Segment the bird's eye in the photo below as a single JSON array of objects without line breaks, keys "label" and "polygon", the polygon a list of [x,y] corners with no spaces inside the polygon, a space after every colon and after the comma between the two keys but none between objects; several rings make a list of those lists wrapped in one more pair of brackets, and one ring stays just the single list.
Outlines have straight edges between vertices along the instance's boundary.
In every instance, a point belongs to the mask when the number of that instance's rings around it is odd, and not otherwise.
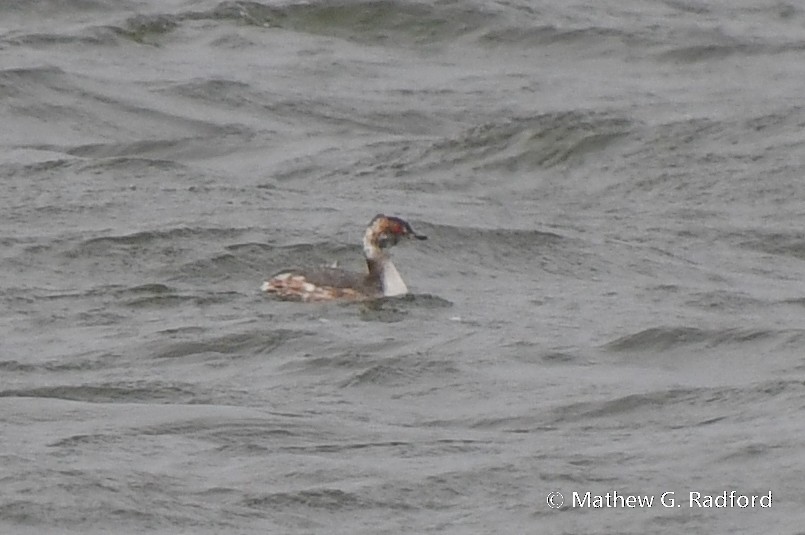
[{"label": "bird's eye", "polygon": [[378,238],[378,245],[382,248],[386,248],[395,245],[397,241],[397,237],[393,234],[385,233],[380,234]]}]

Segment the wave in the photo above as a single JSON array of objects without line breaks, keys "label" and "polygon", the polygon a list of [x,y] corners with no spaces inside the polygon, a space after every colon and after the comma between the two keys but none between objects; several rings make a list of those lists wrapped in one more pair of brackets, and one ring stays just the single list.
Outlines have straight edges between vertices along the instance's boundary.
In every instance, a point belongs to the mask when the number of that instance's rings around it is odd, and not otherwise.
[{"label": "wave", "polygon": [[148,43],[150,38],[157,37],[173,31],[179,26],[181,17],[174,15],[159,14],[155,15],[137,15],[126,20],[124,27],[112,27],[112,29],[117,30],[119,34],[128,38],[138,43]]},{"label": "wave", "polygon": [[769,304],[768,300],[756,298],[736,290],[712,290],[692,293],[686,301],[686,304],[708,310],[719,310],[740,311],[765,306]]},{"label": "wave", "polygon": [[[67,33],[13,35],[4,38],[7,43],[34,46],[135,44],[140,45],[159,46],[183,25],[201,21],[233,22],[239,25],[265,29],[279,29],[378,46],[423,46],[447,44],[467,38],[484,46],[531,47],[543,47],[555,44],[577,45],[582,49],[597,51],[603,46],[635,47],[644,44],[651,32],[636,33],[631,30],[599,26],[588,21],[566,20],[545,23],[545,19],[560,17],[555,13],[538,13],[515,6],[496,5],[480,2],[425,2],[398,0],[367,0],[262,2],[240,0],[221,2],[208,9],[190,9],[171,13],[165,12],[136,14],[113,24],[92,25]],[[250,41],[240,39],[238,46],[251,45]],[[231,40],[223,40],[224,46],[231,46]]]},{"label": "wave", "polygon": [[[495,14],[479,4],[428,3],[386,0],[264,3],[245,1],[224,1],[207,10],[189,10],[172,13],[148,13],[131,16],[116,24],[86,26],[76,33],[33,34],[5,36],[5,41],[10,44],[46,45],[75,44],[112,44],[114,40],[142,45],[160,45],[165,38],[184,24],[199,21],[231,21],[242,25],[263,28],[282,29],[377,45],[423,44],[450,40],[483,27],[496,18]],[[88,4],[85,9],[100,8],[104,6]]]},{"label": "wave", "polygon": [[231,109],[252,111],[263,116],[267,110],[278,112],[281,105],[276,102],[281,99],[279,95],[258,89],[247,83],[240,81],[214,78],[212,79],[201,79],[170,84],[156,90],[162,93],[204,102],[217,106],[225,105]]},{"label": "wave", "polygon": [[740,247],[751,250],[778,256],[789,257],[801,260],[805,260],[805,240],[801,233],[795,231],[785,232],[776,232],[756,230],[752,230],[741,233],[735,233],[730,236]]},{"label": "wave", "polygon": [[80,46],[106,47],[115,45],[118,41],[119,30],[114,28],[88,27],[69,34],[43,33],[32,33],[21,35],[7,35],[0,38],[0,43],[9,46],[32,48],[64,47],[73,45]]},{"label": "wave", "polygon": [[[588,429],[590,425],[600,430],[610,425],[620,428],[631,428],[643,431],[647,425],[677,428],[692,428],[712,425],[744,413],[741,407],[778,403],[788,406],[801,404],[805,398],[805,380],[773,380],[738,386],[686,387],[664,389],[607,397],[601,399],[564,403],[549,409],[538,415],[528,414],[495,418],[479,419],[472,424],[473,428],[518,433],[526,433],[567,429],[568,424],[578,424]],[[441,427],[458,423],[437,421],[430,424]],[[602,421],[608,419],[612,424],[607,424]],[[463,420],[460,425],[468,425]]]},{"label": "wave", "polygon": [[4,69],[0,69],[0,86],[7,97],[15,96],[16,97],[27,95],[31,89],[38,85],[51,84],[58,83],[66,74],[64,70],[54,66],[42,66],[38,67],[28,67]]},{"label": "wave", "polygon": [[70,14],[87,11],[110,11],[120,9],[120,2],[113,0],[72,0],[68,3],[50,0],[6,0],[0,4],[0,13],[6,12],[17,13],[27,10],[37,13],[44,13],[55,14],[59,13]]},{"label": "wave", "polygon": [[40,363],[35,363],[21,362],[15,359],[0,361],[0,371],[10,373],[46,373],[83,372],[97,370],[106,368],[115,363],[120,356],[116,354],[107,353],[99,356],[92,356],[69,359],[64,358]]},{"label": "wave", "polygon": [[202,403],[208,401],[209,397],[196,391],[194,385],[188,384],[153,382],[147,381],[140,381],[131,383],[125,382],[85,385],[60,385],[40,387],[0,390],[0,397],[20,397],[51,398],[98,403],[150,403],[159,402],[182,403]]},{"label": "wave", "polygon": [[496,277],[504,274],[535,280],[535,271],[556,275],[565,278],[569,277],[585,280],[600,276],[617,267],[613,262],[591,248],[591,244],[577,238],[544,230],[530,229],[481,228],[444,225],[434,225],[427,231],[434,236],[429,248],[434,253],[449,256],[454,265],[464,266],[460,271],[478,275],[477,270],[482,269],[489,275]]},{"label": "wave", "polygon": [[237,292],[222,292],[210,293],[206,292],[202,295],[188,294],[173,294],[149,296],[129,300],[122,305],[132,308],[170,308],[187,303],[195,305],[200,307],[230,302],[235,298],[243,295]]},{"label": "wave", "polygon": [[669,326],[650,328],[618,338],[602,346],[607,350],[618,352],[647,352],[666,351],[678,348],[697,345],[703,345],[711,348],[724,345],[743,344],[761,341],[779,341],[785,343],[789,343],[793,340],[805,339],[805,330],[729,329],[714,329],[710,330],[693,327],[674,327]]},{"label": "wave", "polygon": [[236,237],[252,230],[251,228],[226,228],[204,227],[186,227],[182,226],[160,230],[141,231],[129,234],[94,237],[83,241],[73,250],[73,254],[92,253],[100,249],[119,246],[140,246],[163,242],[169,242],[187,240],[212,240]]},{"label": "wave", "polygon": [[229,19],[253,26],[278,28],[375,44],[400,44],[407,43],[420,44],[451,39],[468,33],[486,24],[493,15],[479,6],[452,3],[438,4],[383,0],[290,3],[283,5],[270,5],[251,1],[223,2],[209,12],[187,14],[188,18],[208,17],[214,19]]},{"label": "wave", "polygon": [[[255,135],[248,126],[236,125],[229,121],[216,122],[209,116],[194,116],[192,110],[183,115],[169,99],[155,99],[153,91],[140,85],[120,82],[109,82],[90,75],[69,73],[56,68],[48,69],[32,68],[0,71],[0,88],[8,86],[17,97],[14,109],[24,127],[15,147],[26,160],[71,160],[64,155],[79,159],[101,159],[124,158],[168,161],[228,154],[241,149]],[[116,116],[117,122],[110,122],[109,116]],[[173,171],[170,167],[161,170]]]},{"label": "wave", "polygon": [[732,56],[747,57],[761,55],[773,55],[794,52],[801,52],[805,47],[805,41],[795,41],[783,44],[747,42],[732,40],[727,43],[709,43],[670,48],[657,54],[657,60],[678,63],[695,63],[713,61],[720,61]]},{"label": "wave", "polygon": [[[754,35],[737,37],[722,30],[690,30],[685,26],[677,27],[681,12],[685,18],[697,17],[701,8],[712,17],[734,18],[736,7],[729,12],[666,2],[668,9],[657,11],[653,24],[604,25],[600,19],[572,9],[556,9],[549,6],[535,7],[506,3],[462,2],[424,2],[400,0],[281,1],[265,2],[243,0],[219,2],[206,9],[192,8],[171,12],[140,13],[105,25],[90,25],[65,32],[18,34],[13,33],[0,37],[0,42],[13,46],[56,47],[74,44],[78,46],[117,46],[133,45],[161,46],[182,26],[201,21],[224,22],[266,30],[279,29],[378,46],[437,46],[454,43],[465,46],[467,39],[484,47],[507,47],[519,50],[555,46],[574,47],[579,54],[600,55],[617,48],[619,54],[634,55],[645,49],[655,50],[654,56],[661,61],[689,63],[719,59],[732,55],[773,54],[804,49],[805,44],[792,33],[789,38],[767,38]],[[754,8],[752,16],[762,15],[775,22],[792,18],[799,11],[788,5],[766,9]],[[114,4],[101,2],[82,2],[79,10],[102,13],[106,19]],[[256,46],[250,39],[234,35],[217,41],[224,47]],[[626,11],[611,17],[614,22],[634,16],[633,12]],[[658,27],[672,30],[658,33]],[[49,1],[47,11],[54,11]],[[36,9],[34,3],[24,7]]]},{"label": "wave", "polygon": [[277,329],[268,331],[262,330],[239,333],[199,340],[185,341],[161,344],[153,356],[162,359],[174,359],[207,353],[222,355],[263,356],[271,353],[290,340],[310,335],[305,331],[296,331],[284,329]]},{"label": "wave", "polygon": [[429,231],[441,238],[441,242],[446,244],[467,243],[479,243],[494,246],[498,246],[503,249],[520,249],[524,247],[532,248],[542,246],[555,245],[567,239],[560,235],[552,232],[536,230],[522,229],[484,228],[438,224],[429,226]]},{"label": "wave", "polygon": [[341,388],[382,385],[388,387],[400,387],[412,384],[420,384],[423,378],[431,379],[441,377],[447,380],[458,375],[460,371],[453,362],[445,360],[435,360],[426,355],[420,354],[390,357],[382,362],[374,364],[354,374],[340,383]]},{"label": "wave", "polygon": [[[453,136],[435,141],[426,139],[373,147],[374,162],[361,162],[369,166],[373,175],[397,177],[402,174],[408,176],[427,175],[437,171],[450,171],[451,178],[446,178],[433,186],[442,190],[464,190],[474,184],[465,177],[492,172],[518,175],[520,181],[525,173],[558,167],[566,170],[583,164],[590,158],[598,158],[637,129],[635,123],[627,117],[609,113],[574,110],[511,118],[471,127]],[[389,182],[390,187],[411,187],[396,179]],[[428,185],[418,182],[413,185],[419,190]]]},{"label": "wave", "polygon": [[305,510],[323,509],[330,511],[335,511],[349,509],[359,510],[372,505],[358,495],[338,489],[322,488],[317,488],[292,492],[281,492],[250,496],[243,498],[242,504],[244,507],[274,510],[275,509],[298,508]]},{"label": "wave", "polygon": [[465,419],[445,421],[438,420],[425,424],[441,428],[457,425],[479,429],[513,433],[530,433],[570,429],[568,425],[578,425],[585,429],[604,429],[611,426],[620,429],[631,429],[641,433],[649,426],[694,429],[698,427],[713,425],[723,421],[745,416],[745,407],[761,407],[778,403],[785,407],[798,406],[805,400],[805,380],[770,380],[738,386],[685,387],[662,389],[621,395],[603,396],[599,399],[562,403],[537,414],[531,412],[513,416],[486,418],[469,421]]},{"label": "wave", "polygon": [[628,395],[609,400],[599,401],[589,401],[573,403],[554,409],[552,413],[554,425],[567,422],[614,416],[629,415],[636,413],[650,413],[657,414],[656,419],[660,418],[660,408],[681,405],[689,405],[702,402],[702,392],[707,389],[681,388],[668,390]]},{"label": "wave", "polygon": [[484,45],[492,46],[543,47],[554,45],[568,46],[589,47],[590,52],[599,54],[602,46],[632,47],[645,45],[647,40],[640,38],[630,30],[601,27],[597,26],[579,27],[562,27],[552,24],[547,25],[521,26],[502,25],[484,32],[480,35],[479,42]]}]

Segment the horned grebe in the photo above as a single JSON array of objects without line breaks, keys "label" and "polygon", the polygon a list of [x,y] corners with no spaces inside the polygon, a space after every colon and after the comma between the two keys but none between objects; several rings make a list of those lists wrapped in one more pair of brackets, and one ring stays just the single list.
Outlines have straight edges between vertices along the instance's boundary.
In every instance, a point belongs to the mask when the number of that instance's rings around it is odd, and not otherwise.
[{"label": "horned grebe", "polygon": [[427,240],[426,236],[415,233],[409,223],[399,218],[377,214],[368,225],[363,238],[363,249],[368,269],[367,275],[329,267],[306,270],[288,269],[274,275],[262,284],[261,290],[287,300],[310,301],[322,301],[338,299],[361,300],[387,296],[398,296],[408,293],[408,289],[390,258],[384,250],[396,245],[401,237]]}]

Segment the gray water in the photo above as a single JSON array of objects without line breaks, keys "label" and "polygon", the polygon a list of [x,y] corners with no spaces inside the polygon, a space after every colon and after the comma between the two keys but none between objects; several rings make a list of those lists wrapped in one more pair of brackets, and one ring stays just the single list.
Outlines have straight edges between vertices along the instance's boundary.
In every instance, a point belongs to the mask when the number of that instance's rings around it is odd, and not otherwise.
[{"label": "gray water", "polygon": [[[802,533],[805,478],[805,236],[805,9],[796,2],[753,0],[588,0],[572,2],[322,1],[288,3],[131,0],[13,0],[0,3],[0,245],[0,532],[7,534],[181,533],[464,534],[493,533]],[[360,241],[365,225],[378,212],[403,217],[430,240],[399,246],[393,256],[413,295],[369,304],[302,304],[273,301],[258,291],[265,276],[287,266],[330,263],[362,270]],[[730,493],[773,496],[771,507],[691,508],[690,492],[713,496]],[[652,508],[590,507],[572,502],[574,494],[655,496]],[[547,507],[550,492],[563,493],[562,508]],[[659,503],[663,492],[674,492],[674,508]]]}]

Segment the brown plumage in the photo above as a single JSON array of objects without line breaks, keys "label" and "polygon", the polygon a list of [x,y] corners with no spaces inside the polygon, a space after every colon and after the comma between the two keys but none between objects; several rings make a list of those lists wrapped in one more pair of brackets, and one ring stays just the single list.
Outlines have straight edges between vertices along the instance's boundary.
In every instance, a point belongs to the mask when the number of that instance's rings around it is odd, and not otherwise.
[{"label": "brown plumage", "polygon": [[309,302],[325,301],[338,299],[351,300],[363,300],[386,296],[401,295],[407,293],[407,287],[403,281],[385,250],[397,244],[401,238],[415,238],[423,241],[427,238],[414,232],[408,222],[396,217],[390,217],[379,214],[371,221],[364,234],[363,247],[367,265],[367,273],[356,273],[334,268],[296,269],[284,270],[270,277],[262,286],[262,290],[282,299]]}]

